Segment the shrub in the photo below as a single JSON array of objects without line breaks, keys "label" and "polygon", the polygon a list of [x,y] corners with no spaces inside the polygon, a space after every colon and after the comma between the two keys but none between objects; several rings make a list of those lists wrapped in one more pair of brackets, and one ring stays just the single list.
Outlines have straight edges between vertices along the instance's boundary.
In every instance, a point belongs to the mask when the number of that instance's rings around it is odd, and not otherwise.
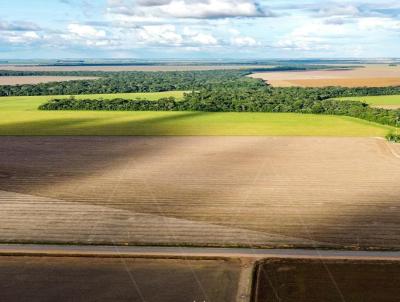
[{"label": "shrub", "polygon": [[388,141],[396,143],[400,143],[400,134],[396,133],[398,134],[393,133],[389,133],[386,137],[386,138]]}]

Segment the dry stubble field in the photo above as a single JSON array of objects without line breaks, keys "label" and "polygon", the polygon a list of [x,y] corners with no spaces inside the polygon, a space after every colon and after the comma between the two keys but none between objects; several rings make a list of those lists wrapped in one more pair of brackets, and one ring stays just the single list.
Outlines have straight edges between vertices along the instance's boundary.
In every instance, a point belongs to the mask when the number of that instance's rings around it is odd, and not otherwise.
[{"label": "dry stubble field", "polygon": [[39,137],[2,137],[0,147],[0,242],[14,242],[171,245],[181,244],[192,245],[277,247],[320,247],[362,249],[400,249],[400,186],[400,148],[381,139],[366,138],[238,137]]},{"label": "dry stubble field", "polygon": [[96,77],[92,77],[70,76],[0,76],[0,85],[15,85],[34,84],[54,82],[60,82],[80,80],[90,80],[97,79]]},{"label": "dry stubble field", "polygon": [[349,87],[360,87],[364,86],[377,87],[395,86],[400,85],[400,66],[378,65],[366,65],[350,70],[330,70],[308,71],[268,72],[251,74],[251,77],[263,79],[273,86],[278,87],[289,87],[293,86],[308,87],[342,86]]}]

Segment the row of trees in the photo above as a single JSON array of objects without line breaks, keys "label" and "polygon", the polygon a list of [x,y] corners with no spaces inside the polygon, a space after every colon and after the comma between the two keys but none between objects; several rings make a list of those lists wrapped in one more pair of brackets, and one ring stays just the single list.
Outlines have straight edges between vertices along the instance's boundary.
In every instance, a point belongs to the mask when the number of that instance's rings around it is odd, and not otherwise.
[{"label": "row of trees", "polygon": [[275,89],[261,91],[241,90],[233,89],[229,92],[224,90],[215,90],[186,94],[183,101],[178,101],[174,98],[164,98],[157,101],[151,101],[138,99],[134,100],[123,99],[105,100],[101,99],[95,100],[90,99],[82,100],[78,100],[74,98],[52,100],[42,105],[39,109],[44,110],[96,110],[119,111],[193,111],[216,112],[283,112],[336,115],[344,115],[382,124],[393,126],[398,126],[400,119],[400,110],[390,110],[370,107],[369,105],[358,101],[323,100],[307,98],[303,99],[289,97],[280,93],[276,93]]},{"label": "row of trees", "polygon": [[185,110],[179,106],[179,102],[173,97],[167,98],[163,98],[157,101],[151,101],[138,99],[134,100],[118,99],[108,100],[98,99],[100,100],[84,99],[77,100],[73,97],[66,99],[57,99],[51,100],[39,107],[40,110],[89,110],[120,111],[172,111]]}]

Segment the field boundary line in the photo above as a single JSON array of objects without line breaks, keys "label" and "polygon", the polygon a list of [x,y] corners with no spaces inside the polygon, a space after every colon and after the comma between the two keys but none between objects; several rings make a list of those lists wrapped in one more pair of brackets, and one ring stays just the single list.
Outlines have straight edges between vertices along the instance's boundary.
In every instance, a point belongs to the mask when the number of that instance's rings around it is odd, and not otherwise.
[{"label": "field boundary line", "polygon": [[393,155],[397,158],[400,159],[400,154],[397,153],[392,147],[390,143],[388,143],[388,147]]},{"label": "field boundary line", "polygon": [[398,158],[399,160],[400,158],[400,154],[395,151],[392,147],[392,144],[394,144],[389,142],[385,139],[380,137],[377,137],[375,138],[381,141],[384,141],[385,143],[385,144],[394,157]]}]

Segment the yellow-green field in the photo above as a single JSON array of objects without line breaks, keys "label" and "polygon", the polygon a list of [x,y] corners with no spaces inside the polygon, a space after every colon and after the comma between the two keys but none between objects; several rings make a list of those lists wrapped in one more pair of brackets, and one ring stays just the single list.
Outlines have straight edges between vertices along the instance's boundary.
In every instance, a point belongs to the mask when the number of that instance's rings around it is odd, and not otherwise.
[{"label": "yellow-green field", "polygon": [[393,109],[400,108],[400,95],[389,95],[387,96],[372,96],[354,97],[350,97],[340,98],[338,99],[345,100],[350,100],[361,101],[370,104],[371,106],[378,107]]},{"label": "yellow-green field", "polygon": [[[267,113],[216,113],[194,112],[116,112],[94,111],[38,111],[37,107],[51,97],[6,97],[0,98],[0,135],[256,135],[281,136],[384,136],[393,128],[347,117],[314,115]],[[125,97],[153,99],[159,99],[161,94],[124,94],[79,96],[79,98],[90,98],[99,97],[108,98]],[[183,92],[165,92],[161,96],[182,96]]]},{"label": "yellow-green field", "polygon": [[[42,104],[52,99],[59,98],[69,98],[69,95],[57,95],[55,96],[26,96],[0,97],[0,110],[12,110],[16,109],[21,110],[35,110]],[[177,99],[182,99],[185,92],[183,91],[170,91],[166,92],[144,93],[127,93],[105,94],[89,94],[79,95],[73,96],[77,99],[113,99],[117,98],[130,99],[142,98],[148,100],[157,100],[164,97],[174,97]]]}]

